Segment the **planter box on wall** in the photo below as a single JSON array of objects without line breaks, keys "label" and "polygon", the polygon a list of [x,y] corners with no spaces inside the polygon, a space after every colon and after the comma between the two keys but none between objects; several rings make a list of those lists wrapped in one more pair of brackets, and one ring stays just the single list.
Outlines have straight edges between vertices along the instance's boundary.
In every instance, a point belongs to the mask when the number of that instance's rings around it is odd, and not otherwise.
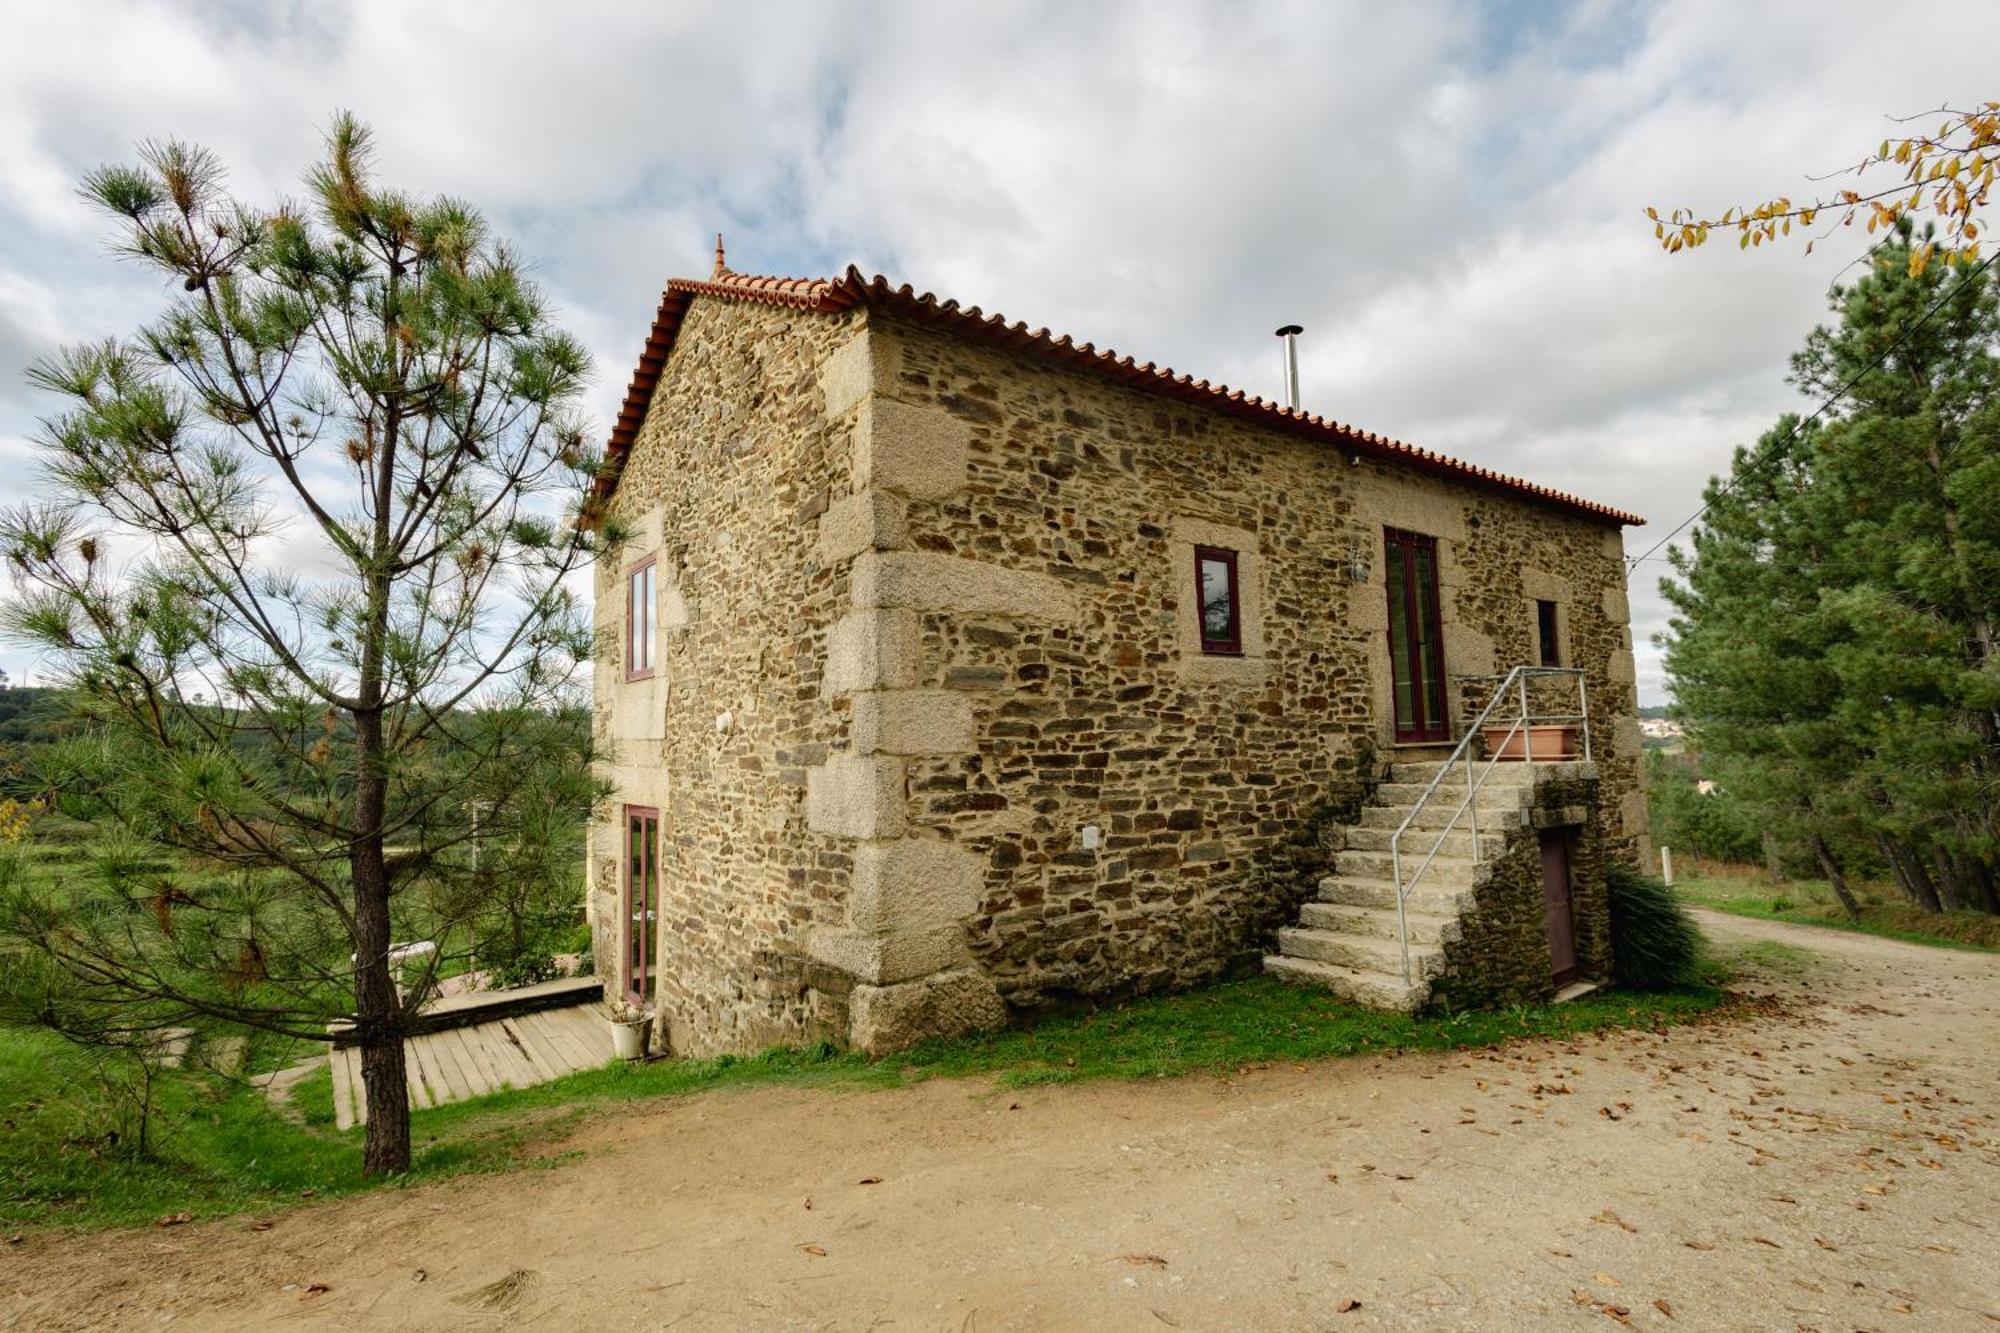
[{"label": "planter box on wall", "polygon": [[1530,759],[1537,762],[1572,759],[1576,756],[1576,728],[1565,725],[1535,725],[1511,730],[1505,727],[1487,727],[1482,732],[1490,757],[1504,761],[1522,761]]}]

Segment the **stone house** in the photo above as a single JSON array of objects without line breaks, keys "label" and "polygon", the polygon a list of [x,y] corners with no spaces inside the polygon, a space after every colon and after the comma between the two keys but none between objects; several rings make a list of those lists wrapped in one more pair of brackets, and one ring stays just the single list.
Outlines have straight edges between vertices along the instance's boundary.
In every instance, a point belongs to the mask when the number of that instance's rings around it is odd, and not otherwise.
[{"label": "stone house", "polygon": [[[658,1013],[657,1033],[674,1053],[741,1051],[828,1038],[873,1050],[1000,1023],[1041,1006],[1178,987],[1258,964],[1379,1004],[1547,998],[1568,974],[1606,974],[1603,858],[1639,856],[1646,827],[1620,528],[1636,517],[861,275],[801,281],[731,273],[719,251],[713,276],[667,285],[588,510],[623,536],[596,572],[595,725],[608,748],[615,803],[590,833],[588,900],[602,975]],[[1560,664],[1587,692],[1592,759],[1495,766],[1476,799],[1477,835],[1440,800],[1410,813],[1494,678],[1523,663]],[[1436,858],[1405,901],[1389,844],[1404,819],[1445,835],[1401,846]]]}]

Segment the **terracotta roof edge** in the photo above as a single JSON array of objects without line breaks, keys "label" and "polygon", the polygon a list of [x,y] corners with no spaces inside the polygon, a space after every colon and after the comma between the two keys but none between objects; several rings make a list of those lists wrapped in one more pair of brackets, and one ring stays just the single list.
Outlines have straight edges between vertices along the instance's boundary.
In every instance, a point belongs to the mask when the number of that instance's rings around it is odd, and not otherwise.
[{"label": "terracotta roof edge", "polygon": [[719,266],[709,279],[672,278],[665,286],[656,317],[606,447],[604,462],[588,502],[593,509],[609,499],[642,422],[689,300],[697,296],[713,296],[833,314],[861,303],[997,343],[1041,352],[1065,364],[1084,366],[1115,380],[1303,435],[1335,440],[1356,453],[1624,526],[1642,526],[1643,517],[1313,414],[1307,414],[1210,381],[1084,343],[993,314],[902,285],[894,286],[884,274],[869,276],[852,263],[835,279],[800,279],[739,274]]}]

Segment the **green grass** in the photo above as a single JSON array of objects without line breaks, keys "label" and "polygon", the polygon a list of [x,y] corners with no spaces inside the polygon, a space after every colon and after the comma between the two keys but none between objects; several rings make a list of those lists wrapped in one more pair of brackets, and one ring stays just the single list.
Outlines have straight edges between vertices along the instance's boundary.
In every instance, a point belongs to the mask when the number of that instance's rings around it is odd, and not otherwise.
[{"label": "green grass", "polygon": [[238,1084],[192,1075],[168,1075],[159,1081],[152,1120],[153,1154],[138,1154],[135,1108],[117,1092],[117,1072],[58,1037],[8,1028],[0,1033],[0,1217],[10,1224],[74,1221],[88,1226],[146,1222],[184,1211],[200,1214],[237,1211],[314,1192],[354,1188],[359,1182],[359,1162],[351,1145],[329,1136],[304,1132],[272,1111],[259,1094]]},{"label": "green grass", "polygon": [[564,1141],[583,1118],[610,1105],[775,1083],[833,1091],[893,1088],[938,1077],[991,1079],[997,1087],[1226,1073],[1270,1063],[1309,1061],[1385,1051],[1477,1047],[1522,1037],[1566,1037],[1590,1030],[1688,1021],[1715,1010],[1726,997],[1715,985],[1652,996],[1606,991],[1566,1005],[1413,1017],[1363,1010],[1321,993],[1260,977],[1044,1021],[1032,1027],[944,1042],[878,1061],[826,1047],[753,1056],[606,1065],[539,1086],[414,1113],[415,1163],[409,1176],[393,1182],[365,1181],[359,1171],[360,1131],[334,1132],[330,1078],[318,1072],[296,1090],[303,1127],[275,1113],[255,1090],[193,1075],[173,1075],[162,1090],[154,1156],[145,1160],[132,1153],[129,1132],[110,1142],[105,1131],[120,1120],[117,1102],[91,1082],[89,1056],[40,1033],[0,1032],[0,1222],[87,1228],[148,1223],[170,1215],[216,1216],[294,1206],[301,1201],[479,1171],[510,1170],[562,1160]]},{"label": "green grass", "polygon": [[1926,913],[1867,886],[1856,892],[1863,912],[1859,921],[1849,918],[1824,881],[1794,880],[1777,886],[1758,875],[1704,877],[1678,882],[1673,888],[1688,903],[1741,916],[1835,928],[1925,945],[1980,951],[2000,951],[2000,917],[1970,912]]}]

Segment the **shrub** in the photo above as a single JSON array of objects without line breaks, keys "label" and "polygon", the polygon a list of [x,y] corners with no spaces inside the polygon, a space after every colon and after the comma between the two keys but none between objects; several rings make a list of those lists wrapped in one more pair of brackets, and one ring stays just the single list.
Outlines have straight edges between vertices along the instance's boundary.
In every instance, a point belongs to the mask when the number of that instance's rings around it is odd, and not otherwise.
[{"label": "shrub", "polygon": [[1692,984],[1697,980],[1702,941],[1699,929],[1675,895],[1659,879],[1645,876],[1628,866],[1615,863],[1607,869],[1607,893],[1610,916],[1610,935],[1615,975],[1620,984],[1635,990],[1668,990]]},{"label": "shrub", "polygon": [[516,989],[555,979],[560,973],[553,956],[545,952],[528,952],[514,957],[489,971],[489,984],[495,989]]}]

